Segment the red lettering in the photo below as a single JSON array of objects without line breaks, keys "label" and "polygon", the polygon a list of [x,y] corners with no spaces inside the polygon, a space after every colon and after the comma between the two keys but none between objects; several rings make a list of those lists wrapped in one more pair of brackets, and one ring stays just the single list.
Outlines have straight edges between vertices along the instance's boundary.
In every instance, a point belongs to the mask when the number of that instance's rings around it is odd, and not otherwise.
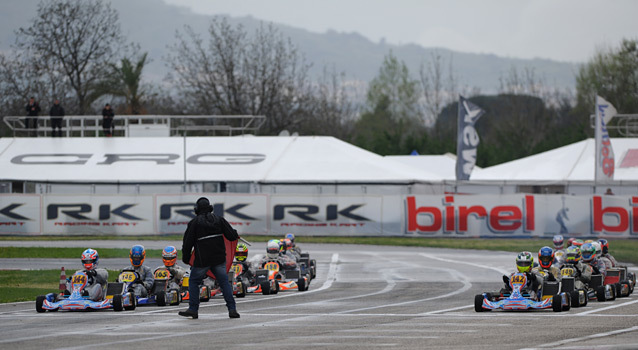
[{"label": "red lettering", "polygon": [[[408,224],[408,231],[411,232],[417,231],[426,232],[435,232],[440,230],[442,226],[442,216],[441,212],[438,208],[434,207],[422,207],[416,208],[416,202],[415,197],[412,196],[407,198]],[[432,225],[419,225],[417,219],[420,214],[429,214],[432,220]]]},{"label": "red lettering", "polygon": [[638,197],[633,197],[631,198],[632,212],[632,233],[638,233]]},{"label": "red lettering", "polygon": [[[612,207],[602,208],[602,198],[599,196],[593,196],[593,224],[595,233],[603,233],[603,231],[611,232],[615,232],[615,233],[627,231],[629,227],[629,219],[627,210],[621,207]],[[618,223],[616,226],[604,224],[604,219],[605,215],[610,215],[614,216],[618,219]]]},{"label": "red lettering", "polygon": [[535,213],[534,200],[534,196],[529,195],[525,195],[525,208],[524,206],[525,213],[525,230],[529,232],[534,231],[535,227]]},{"label": "red lettering", "polygon": [[459,232],[468,232],[468,216],[471,214],[475,214],[479,218],[486,217],[487,213],[486,209],[482,206],[473,206],[469,207],[465,206],[459,206]]},{"label": "red lettering", "polygon": [[522,215],[520,208],[513,206],[495,206],[490,212],[490,216],[489,221],[491,229],[492,228],[496,231],[514,231],[521,227]]},{"label": "red lettering", "polygon": [[444,201],[444,205],[446,205],[445,210],[445,231],[450,232],[456,231],[455,230],[455,221],[454,206],[449,204],[454,204],[454,197],[452,196],[446,196]]}]

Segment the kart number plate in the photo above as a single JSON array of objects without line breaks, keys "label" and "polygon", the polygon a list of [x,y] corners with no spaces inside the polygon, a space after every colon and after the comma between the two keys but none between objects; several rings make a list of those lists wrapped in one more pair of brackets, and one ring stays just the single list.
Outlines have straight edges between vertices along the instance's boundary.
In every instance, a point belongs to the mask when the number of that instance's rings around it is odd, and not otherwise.
[{"label": "kart number plate", "polygon": [[161,268],[154,271],[154,279],[157,280],[169,280],[171,276],[170,273],[171,272],[167,269]]},{"label": "kart number plate", "polygon": [[278,263],[276,262],[269,262],[264,265],[264,268],[270,271],[275,271],[275,272],[279,271],[280,268]]},{"label": "kart number plate", "polygon": [[234,272],[235,276],[238,276],[242,274],[243,270],[243,266],[240,264],[233,264],[230,270]]},{"label": "kart number plate", "polygon": [[572,268],[563,268],[561,271],[561,275],[563,276],[570,277],[574,275],[574,269]]},{"label": "kart number plate", "polygon": [[520,284],[524,284],[526,283],[526,279],[525,275],[519,274],[514,274],[516,275],[512,276],[511,282],[514,283]]},{"label": "kart number plate", "polygon": [[132,282],[136,280],[136,276],[134,272],[129,271],[125,271],[121,273],[120,272],[119,278],[118,278],[120,282]]}]

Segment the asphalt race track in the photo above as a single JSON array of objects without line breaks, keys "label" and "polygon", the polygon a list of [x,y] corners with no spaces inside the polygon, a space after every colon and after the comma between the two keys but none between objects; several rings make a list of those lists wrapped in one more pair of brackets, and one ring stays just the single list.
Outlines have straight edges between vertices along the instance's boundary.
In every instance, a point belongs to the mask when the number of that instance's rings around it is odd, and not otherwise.
[{"label": "asphalt race track", "polygon": [[[129,348],[248,349],[363,349],[387,348],[409,349],[518,349],[522,348],[601,349],[638,349],[638,292],[628,297],[606,302],[591,301],[586,307],[559,313],[548,310],[524,312],[474,312],[473,295],[500,288],[502,274],[513,270],[515,253],[439,249],[317,244],[300,244],[318,263],[317,277],[306,292],[290,291],[272,295],[250,295],[237,301],[241,319],[229,319],[222,297],[218,296],[200,305],[199,320],[178,317],[177,311],[186,308],[186,303],[176,307],[144,306],[133,311],[59,312],[36,313],[34,302],[0,304],[0,349],[79,349],[90,348],[113,349]],[[26,268],[58,267],[60,261],[21,260],[13,263]],[[126,259],[101,259],[100,267],[121,268]],[[79,259],[63,263],[67,271],[79,268]],[[251,249],[250,257],[264,250],[265,244],[256,244]],[[110,242],[103,244],[130,246],[131,242]],[[5,268],[11,259],[2,259],[0,267]],[[147,261],[153,268],[159,262]],[[155,249],[149,241],[145,246]]]}]

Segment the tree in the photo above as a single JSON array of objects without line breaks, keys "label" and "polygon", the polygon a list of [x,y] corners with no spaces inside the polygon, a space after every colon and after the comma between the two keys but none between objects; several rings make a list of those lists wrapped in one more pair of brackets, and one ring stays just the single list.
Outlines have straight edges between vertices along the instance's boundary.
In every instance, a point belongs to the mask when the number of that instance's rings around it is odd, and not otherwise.
[{"label": "tree", "polygon": [[143,100],[146,95],[146,91],[141,85],[142,70],[148,62],[147,57],[147,53],[143,53],[134,64],[131,59],[125,57],[121,59],[120,65],[111,65],[111,72],[109,80],[104,81],[103,89],[97,89],[98,94],[109,94],[124,97],[125,101],[125,109],[127,114],[142,114]]},{"label": "tree", "polygon": [[193,113],[216,115],[265,115],[267,119],[262,131],[266,134],[276,134],[283,130],[296,128],[306,119],[310,117],[308,106],[311,99],[311,84],[307,75],[309,66],[288,38],[286,41],[273,25],[260,26],[251,37],[241,25],[233,27],[226,18],[215,17],[211,21],[207,38],[203,38],[189,27],[185,27],[185,33],[177,33],[178,43],[170,48],[172,53],[166,58],[174,73],[174,81],[182,97],[191,108]]},{"label": "tree", "polygon": [[420,69],[420,81],[425,103],[424,109],[426,112],[424,121],[426,126],[432,126],[435,122],[437,117],[445,105],[454,102],[458,97],[458,93],[456,85],[456,81],[452,69],[452,60],[450,57],[448,77],[444,77],[443,66],[444,62],[442,56],[437,52],[432,52],[430,59],[426,62],[422,62]]},{"label": "tree", "polygon": [[577,97],[578,106],[587,117],[593,113],[596,95],[601,96],[613,104],[619,113],[638,113],[638,40],[630,40],[624,39],[618,49],[598,50],[588,63],[580,67],[576,81]]},{"label": "tree", "polygon": [[418,139],[425,135],[419,103],[420,94],[418,81],[412,79],[405,63],[400,61],[390,52],[384,59],[378,75],[370,83],[367,94],[367,110],[356,123],[353,140],[356,145],[381,154],[407,154],[411,151],[410,146],[418,143]]},{"label": "tree", "polygon": [[37,16],[28,28],[20,28],[17,33],[17,49],[30,53],[33,67],[48,67],[54,71],[49,77],[54,81],[69,85],[75,96],[77,113],[85,114],[93,101],[100,97],[97,91],[101,83],[108,76],[110,64],[114,62],[119,51],[122,47],[124,40],[120,32],[117,12],[100,0],[75,1],[71,0],[40,1],[37,11]]}]

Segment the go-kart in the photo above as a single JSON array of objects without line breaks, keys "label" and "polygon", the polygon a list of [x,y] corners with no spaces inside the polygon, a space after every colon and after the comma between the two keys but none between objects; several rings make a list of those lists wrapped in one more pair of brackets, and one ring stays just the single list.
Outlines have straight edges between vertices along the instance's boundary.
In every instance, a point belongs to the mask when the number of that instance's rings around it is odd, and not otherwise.
[{"label": "go-kart", "polygon": [[309,268],[310,272],[310,278],[312,279],[316,278],[316,260],[314,259],[310,259],[309,254],[310,253],[300,253],[300,258],[298,262],[304,264]]},{"label": "go-kart", "polygon": [[249,280],[245,276],[244,266],[240,263],[233,263],[228,273],[228,278],[233,290],[233,294],[238,298],[242,298],[246,296],[250,284]]},{"label": "go-kart", "polygon": [[[154,272],[154,283],[148,296],[144,297],[140,296],[134,296],[138,305],[146,305],[157,304],[158,306],[173,305],[179,305],[180,301],[179,291],[175,290],[167,290],[170,277],[170,272],[165,267],[159,267]],[[106,299],[110,298],[119,293],[120,294],[127,291],[131,291],[133,285],[139,281],[140,277],[138,273],[130,269],[125,269],[118,275],[117,282],[109,284]]]},{"label": "go-kart", "polygon": [[628,297],[633,291],[635,284],[635,275],[627,270],[627,268],[623,266],[619,266],[614,268],[608,269],[605,277],[603,281],[603,285],[612,285],[615,289],[615,293],[617,297]]},{"label": "go-kart", "polygon": [[127,292],[113,295],[110,299],[105,298],[99,301],[90,300],[89,297],[84,295],[84,289],[88,281],[88,277],[86,273],[81,271],[75,273],[71,278],[71,290],[70,295],[51,293],[36,297],[36,312],[41,313],[46,311],[71,310],[86,310],[90,309],[97,310],[113,308],[115,311],[130,310],[134,310],[136,306],[135,299],[132,294]]},{"label": "go-kart", "polygon": [[[307,268],[305,263],[299,263],[295,269],[281,269],[279,261],[271,259],[263,264],[263,268],[256,271],[256,284],[260,287],[262,294],[276,294],[276,292],[296,289],[299,291],[305,291],[308,289],[311,279],[311,272]],[[273,281],[275,281],[275,292],[273,292]],[[259,292],[257,289],[253,292]]]},{"label": "go-kart", "polygon": [[[207,302],[220,291],[219,288],[215,288],[204,283],[200,287],[200,302]],[[189,285],[190,273],[188,270],[184,275],[180,292],[181,300],[184,301],[189,301],[190,297],[188,289]]]},{"label": "go-kart", "polygon": [[475,296],[474,304],[476,313],[498,309],[507,310],[518,310],[541,309],[552,308],[554,312],[568,311],[570,308],[570,299],[567,293],[561,293],[536,300],[532,299],[529,293],[523,290],[527,283],[527,276],[523,273],[515,273],[508,279],[508,283],[511,289],[509,293],[505,292],[493,294],[489,293],[480,294]]},{"label": "go-kart", "polygon": [[[602,275],[591,275],[591,280],[587,283],[585,283],[579,279],[578,273],[573,265],[567,264],[561,270],[562,281],[561,291],[568,293],[572,296],[572,303],[574,303],[574,299],[576,296],[575,292],[579,292],[577,297],[579,301],[578,306],[584,306],[588,303],[582,301],[582,294],[584,293],[588,300],[596,300],[600,302],[608,300],[614,300],[616,296],[615,288],[610,285],[604,285]],[[592,268],[587,265],[586,268]]]}]

